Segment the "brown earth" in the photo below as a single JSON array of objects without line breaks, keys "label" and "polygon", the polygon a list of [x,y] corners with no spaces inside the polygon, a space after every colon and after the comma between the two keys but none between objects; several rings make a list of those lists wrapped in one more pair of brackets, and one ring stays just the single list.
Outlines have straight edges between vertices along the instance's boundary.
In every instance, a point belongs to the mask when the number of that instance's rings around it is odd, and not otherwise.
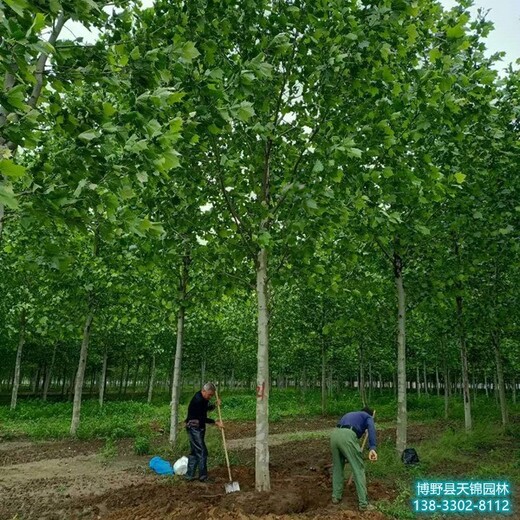
[{"label": "brown earth", "polygon": [[[233,468],[233,479],[240,483],[240,492],[226,495],[224,486],[228,479],[226,467],[213,468],[211,472],[214,482],[207,484],[184,482],[181,477],[161,477],[152,473],[147,467],[150,456],[141,457],[131,454],[132,441],[120,441],[117,459],[106,461],[99,453],[103,447],[103,441],[10,442],[0,443],[0,520],[65,520],[86,519],[129,520],[194,519],[250,520],[259,519],[279,520],[298,519],[355,519],[382,520],[386,517],[378,512],[358,513],[353,485],[346,493],[342,504],[335,506],[330,503],[331,488],[329,472],[326,467],[329,462],[328,444],[325,439],[313,439],[276,445],[271,448],[271,477],[272,491],[268,493],[257,493],[254,488],[254,449],[243,449],[240,454],[241,465]],[[274,432],[311,430],[317,427],[321,430],[327,426],[321,419],[310,421],[279,423]],[[369,494],[372,500],[391,499],[396,495],[394,490],[377,481],[369,483]],[[230,437],[251,431],[251,424],[234,423],[231,429],[227,424]]]}]

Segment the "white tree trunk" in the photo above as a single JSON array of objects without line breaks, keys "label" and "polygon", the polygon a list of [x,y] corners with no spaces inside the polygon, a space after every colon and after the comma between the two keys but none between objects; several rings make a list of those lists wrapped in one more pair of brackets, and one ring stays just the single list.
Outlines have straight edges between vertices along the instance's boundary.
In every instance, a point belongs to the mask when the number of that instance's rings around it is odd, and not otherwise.
[{"label": "white tree trunk", "polygon": [[105,347],[103,358],[102,371],[99,383],[99,406],[102,407],[104,403],[104,396],[105,392],[106,378],[108,358],[108,351]]},{"label": "white tree trunk", "polygon": [[445,363],[444,372],[444,418],[448,420],[449,412],[449,398],[450,388],[449,371]]},{"label": "white tree trunk", "polygon": [[3,225],[5,210],[4,204],[0,202],[0,243],[2,239],[3,228]]},{"label": "white tree trunk", "polygon": [[52,371],[54,366],[57,347],[56,343],[53,349],[53,352],[50,365],[47,368],[45,375],[44,385],[42,398],[45,402],[46,401],[51,380],[52,376]]},{"label": "white tree trunk", "polygon": [[462,296],[457,296],[456,299],[459,330],[459,336],[462,372],[462,391],[464,406],[465,428],[468,433],[472,428],[471,399],[469,381],[469,376],[466,341],[463,311],[463,301]]},{"label": "white tree trunk", "polygon": [[327,398],[326,387],[326,353],[324,340],[322,336],[321,361],[322,368],[321,373],[321,409],[322,415],[325,415]]},{"label": "white tree trunk", "polygon": [[153,354],[152,357],[152,363],[150,371],[150,377],[148,387],[147,404],[151,404],[152,400],[154,384],[155,380],[155,373],[156,369],[155,362],[155,354]]},{"label": "white tree trunk", "polygon": [[176,442],[178,434],[179,410],[179,404],[181,384],[181,373],[182,355],[184,339],[185,311],[185,307],[188,289],[189,266],[191,262],[191,258],[188,253],[183,258],[183,262],[179,286],[179,305],[177,325],[177,337],[174,364],[173,370],[170,408],[171,406],[170,427],[169,441],[173,446]]},{"label": "white tree trunk", "polygon": [[25,342],[25,310],[22,310],[20,317],[20,331],[19,340],[15,364],[15,369],[12,392],[11,405],[10,407],[13,411],[16,407],[19,388],[20,382],[21,362],[23,349]]},{"label": "white tree trunk", "polygon": [[177,339],[174,365],[172,391],[171,398],[171,410],[170,431],[169,440],[172,445],[176,444],[178,433],[179,411],[180,387],[182,355],[184,332],[185,309],[182,304],[178,311],[177,330]]},{"label": "white tree trunk", "polygon": [[495,356],[496,367],[499,397],[502,421],[502,423],[504,426],[508,424],[508,415],[505,386],[502,362],[502,358],[500,350],[500,338],[498,332],[495,332],[492,337]]},{"label": "white tree trunk", "polygon": [[269,456],[268,436],[269,432],[268,410],[269,396],[269,325],[268,306],[267,249],[261,249],[258,254],[257,263],[257,293],[258,315],[258,341],[257,364],[257,392],[256,415],[255,485],[257,491],[270,491]]},{"label": "white tree trunk", "polygon": [[405,321],[406,317],[405,298],[405,292],[402,274],[402,262],[399,256],[395,254],[394,261],[395,280],[398,300],[398,330],[397,345],[398,349],[397,362],[397,395],[398,405],[396,435],[396,449],[399,454],[406,448],[407,440],[407,421],[406,368],[406,336]]},{"label": "white tree trunk", "polygon": [[367,406],[366,391],[364,364],[363,346],[359,346],[359,392],[361,401],[363,406]]},{"label": "white tree trunk", "polygon": [[70,431],[71,436],[75,436],[79,427],[80,421],[80,415],[82,400],[82,393],[86,364],[87,360],[90,332],[94,314],[92,310],[90,310],[85,323],[79,360],[75,383],[73,409]]}]

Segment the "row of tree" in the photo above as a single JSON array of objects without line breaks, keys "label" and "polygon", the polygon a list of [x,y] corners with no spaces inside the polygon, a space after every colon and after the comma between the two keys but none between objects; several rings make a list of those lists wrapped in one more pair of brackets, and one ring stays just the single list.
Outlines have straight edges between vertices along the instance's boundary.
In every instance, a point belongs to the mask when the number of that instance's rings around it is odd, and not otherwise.
[{"label": "row of tree", "polygon": [[[398,405],[396,449],[406,447],[407,383],[418,370],[450,387],[460,374],[467,430],[472,428],[470,384],[497,377],[503,424],[508,423],[506,385],[514,392],[520,360],[518,331],[519,181],[514,172],[519,160],[519,73],[510,68],[500,77],[494,69],[499,56],[486,57],[484,40],[492,26],[484,18],[470,20],[468,0],[447,12],[434,0],[402,1],[295,0],[290,2],[209,0],[175,1],[157,0],[153,9],[143,9],[125,0],[114,2],[120,9],[108,16],[99,0],[38,2],[2,0],[1,9],[0,73],[4,79],[0,102],[0,247],[1,261],[0,338],[1,376],[12,391],[11,407],[15,408],[22,373],[32,369],[36,387],[47,393],[54,378],[64,389],[74,379],[73,436],[79,427],[82,391],[98,383],[102,402],[107,375],[118,365],[121,384],[147,370],[149,397],[156,381],[171,380],[171,442],[176,442],[182,363],[192,374],[247,383],[256,378],[257,409],[256,489],[269,490],[268,407],[271,381],[320,381],[325,403],[327,389],[353,378],[395,381]],[[64,38],[63,29],[69,19],[98,27],[102,34],[94,45]]]}]

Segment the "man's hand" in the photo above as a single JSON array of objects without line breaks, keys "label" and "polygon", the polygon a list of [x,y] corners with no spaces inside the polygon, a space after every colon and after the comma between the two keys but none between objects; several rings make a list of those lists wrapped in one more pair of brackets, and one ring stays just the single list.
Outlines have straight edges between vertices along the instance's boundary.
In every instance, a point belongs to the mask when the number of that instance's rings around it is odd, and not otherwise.
[{"label": "man's hand", "polygon": [[221,406],[222,404],[222,403],[221,399],[217,399],[216,398],[215,403],[217,406]]},{"label": "man's hand", "polygon": [[224,425],[222,421],[218,420],[214,422],[216,423],[215,424],[218,428],[223,429],[224,429]]},{"label": "man's hand", "polygon": [[369,460],[373,462],[377,461],[378,457],[376,451],[372,449],[369,452]]}]

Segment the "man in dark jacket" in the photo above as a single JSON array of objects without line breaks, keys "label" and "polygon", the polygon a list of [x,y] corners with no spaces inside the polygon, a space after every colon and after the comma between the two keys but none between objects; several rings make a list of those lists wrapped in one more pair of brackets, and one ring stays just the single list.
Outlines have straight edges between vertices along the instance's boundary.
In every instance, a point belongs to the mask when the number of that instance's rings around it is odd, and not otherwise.
[{"label": "man in dark jacket", "polygon": [[190,442],[191,452],[188,458],[188,467],[185,479],[189,481],[195,480],[195,474],[198,466],[199,472],[199,480],[203,482],[208,480],[207,467],[207,463],[208,451],[205,442],[205,432],[206,424],[216,424],[219,428],[223,428],[222,423],[207,417],[207,412],[215,409],[215,405],[208,402],[215,394],[216,389],[214,383],[206,383],[201,390],[194,395],[188,406],[188,413],[186,421],[186,429]]},{"label": "man in dark jacket", "polygon": [[366,406],[362,411],[346,413],[339,421],[331,436],[331,447],[333,463],[333,480],[332,503],[337,504],[342,500],[344,487],[344,465],[347,460],[350,464],[357,493],[360,510],[371,510],[375,509],[372,505],[368,504],[365,471],[361,448],[358,441],[368,429],[369,453],[369,461],[377,461],[376,444],[376,434],[372,410]]}]

